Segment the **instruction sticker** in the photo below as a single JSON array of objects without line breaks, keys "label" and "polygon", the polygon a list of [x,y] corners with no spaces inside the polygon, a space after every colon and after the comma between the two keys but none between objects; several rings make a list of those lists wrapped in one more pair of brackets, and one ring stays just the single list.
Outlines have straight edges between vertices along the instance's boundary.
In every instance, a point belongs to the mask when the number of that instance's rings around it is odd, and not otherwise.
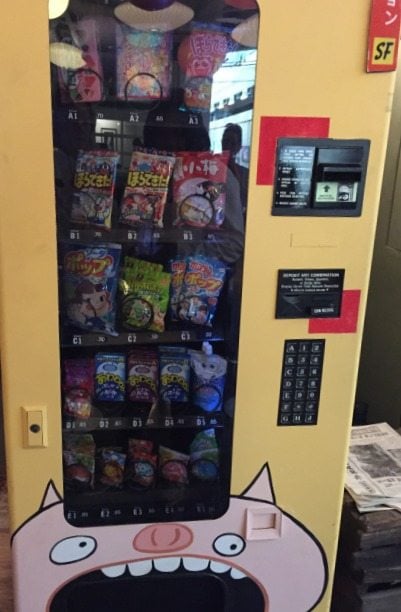
[{"label": "instruction sticker", "polygon": [[344,278],[344,269],[290,269],[286,270],[279,270],[278,277],[278,285],[276,309],[276,318],[336,318],[340,316]]}]

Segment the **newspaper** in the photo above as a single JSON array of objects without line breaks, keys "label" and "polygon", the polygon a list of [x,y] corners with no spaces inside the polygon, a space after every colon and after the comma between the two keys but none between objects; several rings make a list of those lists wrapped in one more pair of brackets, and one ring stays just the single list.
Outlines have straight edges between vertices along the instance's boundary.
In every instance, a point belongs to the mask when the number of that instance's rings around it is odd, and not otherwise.
[{"label": "newspaper", "polygon": [[353,498],[360,512],[367,512],[392,508],[401,511],[401,437],[388,423],[378,423],[370,425],[352,427],[345,483],[345,488]]}]

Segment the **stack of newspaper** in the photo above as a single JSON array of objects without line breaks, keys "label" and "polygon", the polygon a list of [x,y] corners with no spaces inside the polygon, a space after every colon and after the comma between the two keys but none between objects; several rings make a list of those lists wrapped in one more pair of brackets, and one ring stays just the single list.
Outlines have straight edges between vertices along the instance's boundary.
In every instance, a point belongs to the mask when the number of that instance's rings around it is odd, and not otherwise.
[{"label": "stack of newspaper", "polygon": [[346,474],[345,487],[354,500],[359,512],[367,512],[392,508],[401,511],[401,436],[387,422],[363,426],[356,426],[352,428]]}]

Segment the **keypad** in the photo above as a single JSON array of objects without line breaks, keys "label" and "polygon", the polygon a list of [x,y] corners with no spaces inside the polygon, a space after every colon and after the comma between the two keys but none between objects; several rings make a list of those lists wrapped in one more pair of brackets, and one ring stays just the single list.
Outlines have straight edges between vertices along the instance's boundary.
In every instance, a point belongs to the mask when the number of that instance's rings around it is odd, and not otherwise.
[{"label": "keypad", "polygon": [[285,340],[284,349],[278,417],[278,425],[282,426],[301,425],[317,425],[325,344],[325,340]]}]

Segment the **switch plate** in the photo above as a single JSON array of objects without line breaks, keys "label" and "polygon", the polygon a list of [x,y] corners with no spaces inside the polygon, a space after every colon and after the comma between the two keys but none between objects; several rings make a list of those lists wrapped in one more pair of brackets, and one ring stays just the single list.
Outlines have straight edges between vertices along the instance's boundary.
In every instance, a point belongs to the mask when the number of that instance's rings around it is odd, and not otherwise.
[{"label": "switch plate", "polygon": [[47,409],[43,405],[38,407],[22,407],[23,431],[23,446],[26,448],[42,448],[48,446],[47,431]]}]

